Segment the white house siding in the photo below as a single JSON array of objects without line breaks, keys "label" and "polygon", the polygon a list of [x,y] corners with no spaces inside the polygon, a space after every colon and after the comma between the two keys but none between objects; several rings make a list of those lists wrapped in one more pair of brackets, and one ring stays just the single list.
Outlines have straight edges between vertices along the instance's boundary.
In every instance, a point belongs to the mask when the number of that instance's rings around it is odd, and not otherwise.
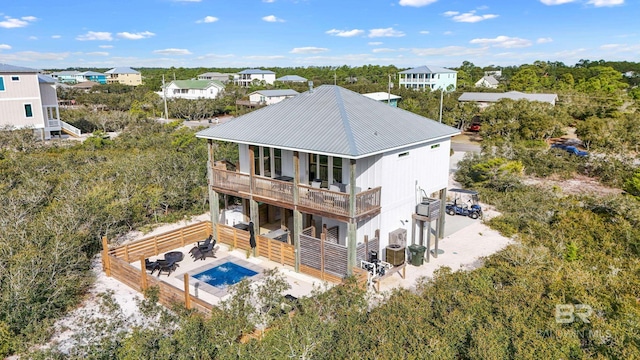
[{"label": "white house siding", "polygon": [[249,96],[249,100],[256,103],[261,102],[265,104],[266,105],[270,105],[275,104],[282,101],[291,96],[266,96],[259,94],[254,94]]},{"label": "white house siding", "polygon": [[[380,229],[381,241],[381,251],[388,243],[388,233],[398,228],[403,228],[407,230],[409,237],[411,233],[411,216],[415,211],[415,206],[421,198],[422,194],[419,189],[424,189],[427,195],[447,187],[448,181],[450,141],[445,140],[411,148],[385,153],[382,158],[364,172],[359,175],[358,179],[363,179],[362,185],[370,178],[379,178],[378,184],[382,185],[381,202],[381,213],[375,217],[358,224],[358,241],[362,241],[364,235],[372,237],[376,229]],[[409,152],[406,156],[401,157],[397,155]],[[438,147],[431,149],[431,145],[439,145]],[[372,172],[377,174],[371,177]]]},{"label": "white house siding", "polygon": [[246,144],[238,144],[239,148],[239,152],[240,172],[242,173],[249,174],[250,172],[249,150],[249,146]]},{"label": "white house siding", "polygon": [[[38,80],[36,74],[27,74],[23,73],[17,74],[6,74],[0,74],[4,81],[5,91],[0,91],[0,126],[10,125],[17,129],[28,127],[39,129],[44,128],[44,122],[42,110],[42,103],[40,99],[40,92]],[[32,117],[27,118],[25,112],[25,104],[31,104],[32,113]],[[19,76],[19,81],[12,81],[11,76]]]}]

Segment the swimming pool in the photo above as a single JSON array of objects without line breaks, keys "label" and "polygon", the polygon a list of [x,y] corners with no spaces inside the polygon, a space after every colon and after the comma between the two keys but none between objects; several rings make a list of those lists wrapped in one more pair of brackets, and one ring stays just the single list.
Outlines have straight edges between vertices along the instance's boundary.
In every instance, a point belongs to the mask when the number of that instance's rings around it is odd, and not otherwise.
[{"label": "swimming pool", "polygon": [[223,289],[230,285],[236,284],[245,278],[259,274],[257,272],[232,262],[228,261],[192,276],[193,278],[215,287]]}]

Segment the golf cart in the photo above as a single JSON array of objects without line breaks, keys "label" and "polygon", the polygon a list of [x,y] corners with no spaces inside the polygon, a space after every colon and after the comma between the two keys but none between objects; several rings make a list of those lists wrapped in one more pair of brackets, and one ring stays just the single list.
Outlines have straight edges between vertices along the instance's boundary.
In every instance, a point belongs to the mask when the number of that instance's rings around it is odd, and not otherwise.
[{"label": "golf cart", "polygon": [[450,215],[460,215],[467,216],[473,219],[476,219],[482,216],[482,210],[478,201],[478,192],[471,190],[453,188],[448,191],[454,194],[454,200],[446,205],[446,213]]}]

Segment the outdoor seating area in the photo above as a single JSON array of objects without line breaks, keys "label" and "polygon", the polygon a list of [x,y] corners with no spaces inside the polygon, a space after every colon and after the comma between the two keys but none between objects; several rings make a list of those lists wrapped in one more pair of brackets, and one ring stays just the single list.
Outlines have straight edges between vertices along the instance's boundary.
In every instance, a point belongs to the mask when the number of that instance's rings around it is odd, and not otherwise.
[{"label": "outdoor seating area", "polygon": [[215,254],[218,248],[216,246],[216,241],[211,234],[207,239],[203,241],[198,241],[194,247],[189,251],[191,257],[195,260],[204,260],[208,257],[216,258]]},{"label": "outdoor seating area", "polygon": [[158,259],[152,262],[147,257],[145,260],[145,269],[151,272],[152,276],[156,271],[158,272],[157,276],[159,277],[162,272],[166,272],[168,277],[179,266],[179,262],[183,260],[184,256],[182,252],[177,251],[173,251],[165,254],[163,259]]}]

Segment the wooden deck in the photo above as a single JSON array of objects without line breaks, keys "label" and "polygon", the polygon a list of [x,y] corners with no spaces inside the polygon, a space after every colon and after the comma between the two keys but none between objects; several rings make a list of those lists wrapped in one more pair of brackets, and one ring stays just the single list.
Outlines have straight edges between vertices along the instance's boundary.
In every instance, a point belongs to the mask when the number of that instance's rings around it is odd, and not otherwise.
[{"label": "wooden deck", "polygon": [[[350,218],[349,200],[350,194],[321,188],[315,188],[302,184],[298,185],[299,198],[297,203],[294,202],[294,183],[265,177],[257,176],[252,177],[248,174],[215,168],[213,172],[213,181],[212,190],[222,193],[246,198],[250,196],[259,201],[291,209],[297,206],[300,211],[343,220]],[[355,218],[360,219],[377,214],[380,210],[381,186],[357,193],[355,200],[356,207]]]}]

